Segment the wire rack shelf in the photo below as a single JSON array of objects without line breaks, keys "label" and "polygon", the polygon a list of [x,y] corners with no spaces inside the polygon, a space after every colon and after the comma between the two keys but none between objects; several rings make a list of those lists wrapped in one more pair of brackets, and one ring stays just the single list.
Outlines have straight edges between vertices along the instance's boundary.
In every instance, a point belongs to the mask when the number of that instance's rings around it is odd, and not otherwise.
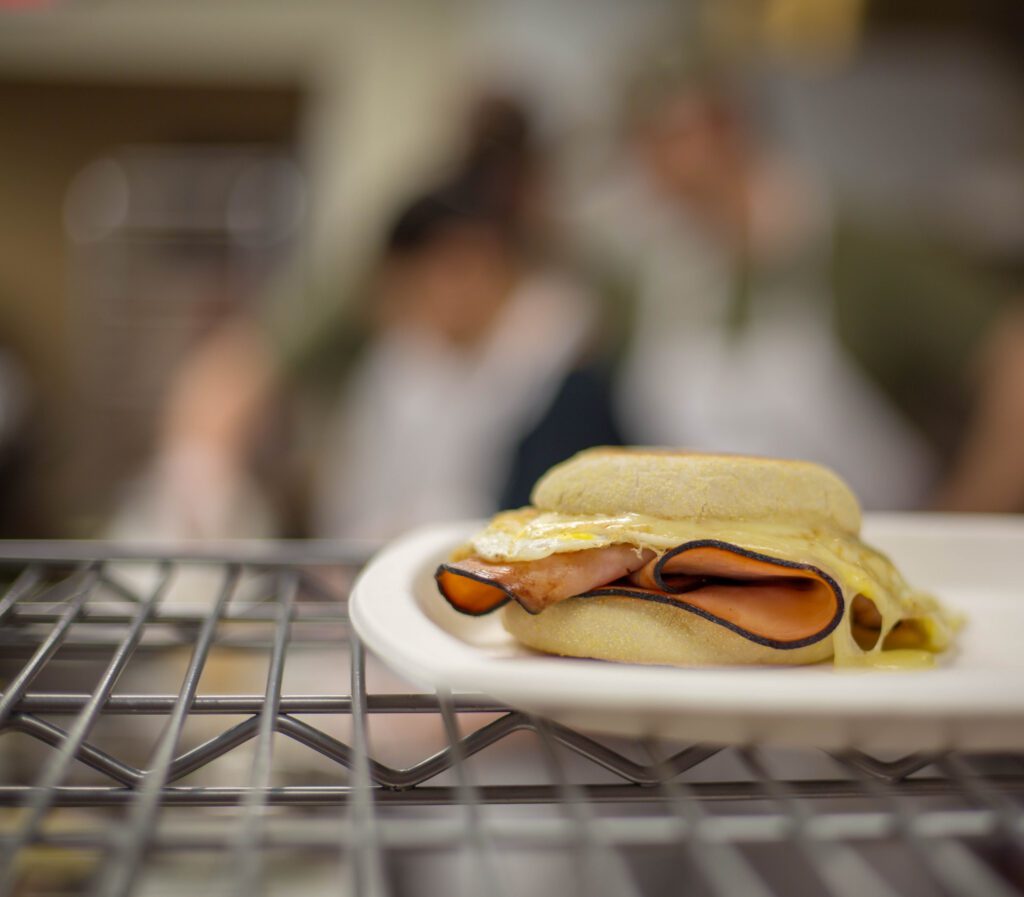
[{"label": "wire rack shelf", "polygon": [[638,741],[590,736],[476,695],[427,694],[398,681],[364,650],[346,622],[346,596],[368,546],[320,542],[128,547],[99,543],[10,542],[0,551],[0,896],[46,894],[270,894],[587,894],[785,895],[1006,897],[1024,894],[1024,756],[930,752],[897,757]]}]

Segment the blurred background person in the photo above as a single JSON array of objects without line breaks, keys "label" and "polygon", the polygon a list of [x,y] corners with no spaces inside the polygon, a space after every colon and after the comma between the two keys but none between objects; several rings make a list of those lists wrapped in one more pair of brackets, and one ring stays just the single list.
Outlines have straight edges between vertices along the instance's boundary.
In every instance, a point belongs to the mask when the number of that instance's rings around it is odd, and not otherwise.
[{"label": "blurred background person", "polygon": [[[530,484],[511,485],[516,448],[540,424],[592,339],[595,320],[591,301],[571,279],[529,262],[510,223],[459,185],[419,197],[400,214],[388,237],[375,310],[373,336],[337,407],[333,438],[323,457],[324,474],[316,491],[317,533],[385,537],[433,519],[483,516],[495,507],[504,493],[528,489]],[[574,407],[572,416],[556,415],[551,424],[570,429],[570,439],[548,447],[546,463],[560,460],[558,453],[609,439],[609,434],[584,407]]]},{"label": "blurred background person", "polygon": [[760,137],[733,84],[706,60],[697,60],[671,44],[652,58],[632,89],[627,111],[631,165],[613,188],[592,198],[585,221],[600,226],[593,238],[604,255],[618,260],[614,275],[633,304],[631,336],[623,364],[620,403],[632,437],[641,442],[687,445],[702,449],[811,458],[836,467],[869,505],[908,505],[922,499],[933,462],[924,443],[847,358],[835,333],[830,258],[834,213],[822,186]]},{"label": "blurred background person", "polygon": [[677,40],[650,54],[631,92],[627,111],[629,163],[611,186],[591,194],[580,215],[591,255],[613,260],[608,273],[632,306],[632,323],[622,368],[620,407],[631,440],[818,460],[835,468],[853,484],[867,507],[913,507],[924,503],[961,446],[957,435],[967,425],[962,401],[974,358],[980,354],[1010,293],[991,278],[969,270],[949,250],[863,220],[836,203],[810,168],[767,139],[734,78]]}]

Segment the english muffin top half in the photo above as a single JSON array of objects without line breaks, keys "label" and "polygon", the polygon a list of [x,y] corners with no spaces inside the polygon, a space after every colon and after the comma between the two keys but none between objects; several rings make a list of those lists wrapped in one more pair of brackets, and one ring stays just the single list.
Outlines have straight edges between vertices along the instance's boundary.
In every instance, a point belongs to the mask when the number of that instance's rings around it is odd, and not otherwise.
[{"label": "english muffin top half", "polygon": [[601,447],[584,451],[550,469],[535,485],[531,503],[540,510],[579,515],[636,513],[667,520],[769,521],[811,528],[831,528],[852,536],[860,534],[861,510],[856,497],[838,475],[823,466],[810,462],[724,454],[707,454],[674,450],[609,448]]}]

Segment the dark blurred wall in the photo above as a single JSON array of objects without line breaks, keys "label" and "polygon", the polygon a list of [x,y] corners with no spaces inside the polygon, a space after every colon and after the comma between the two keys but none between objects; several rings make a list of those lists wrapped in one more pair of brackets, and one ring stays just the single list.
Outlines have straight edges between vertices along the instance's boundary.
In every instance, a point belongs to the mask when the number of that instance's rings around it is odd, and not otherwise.
[{"label": "dark blurred wall", "polygon": [[66,521],[80,510],[65,506],[77,493],[75,482],[55,482],[50,470],[74,471],[66,462],[75,450],[66,427],[74,394],[71,382],[72,310],[68,308],[69,248],[63,220],[63,207],[71,180],[90,162],[124,144],[255,143],[280,146],[294,146],[303,106],[303,92],[294,85],[136,85],[0,80],[0,210],[0,339],[21,357],[33,392],[33,430],[39,450],[34,455],[22,526],[16,528],[24,535],[53,531],[57,520]]}]

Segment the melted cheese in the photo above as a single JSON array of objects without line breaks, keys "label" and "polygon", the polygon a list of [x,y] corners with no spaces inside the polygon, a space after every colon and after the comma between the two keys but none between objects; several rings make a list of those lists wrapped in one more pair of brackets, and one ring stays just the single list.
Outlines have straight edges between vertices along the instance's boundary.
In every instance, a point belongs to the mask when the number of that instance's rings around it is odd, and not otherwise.
[{"label": "melted cheese", "polygon": [[[556,554],[623,543],[661,553],[689,541],[709,539],[718,540],[773,557],[810,564],[831,575],[841,587],[847,607],[843,619],[832,635],[835,665],[851,667],[918,668],[933,664],[934,654],[947,648],[961,621],[944,609],[932,595],[910,588],[889,559],[854,536],[836,529],[757,521],[731,520],[666,520],[637,514],[576,516],[525,508],[500,514],[469,543],[472,552],[489,561],[530,561]],[[864,651],[852,637],[851,599],[860,594],[874,603],[882,619],[881,633],[874,647]],[[900,622],[913,620],[920,634],[918,647],[885,649],[886,638]]]}]

